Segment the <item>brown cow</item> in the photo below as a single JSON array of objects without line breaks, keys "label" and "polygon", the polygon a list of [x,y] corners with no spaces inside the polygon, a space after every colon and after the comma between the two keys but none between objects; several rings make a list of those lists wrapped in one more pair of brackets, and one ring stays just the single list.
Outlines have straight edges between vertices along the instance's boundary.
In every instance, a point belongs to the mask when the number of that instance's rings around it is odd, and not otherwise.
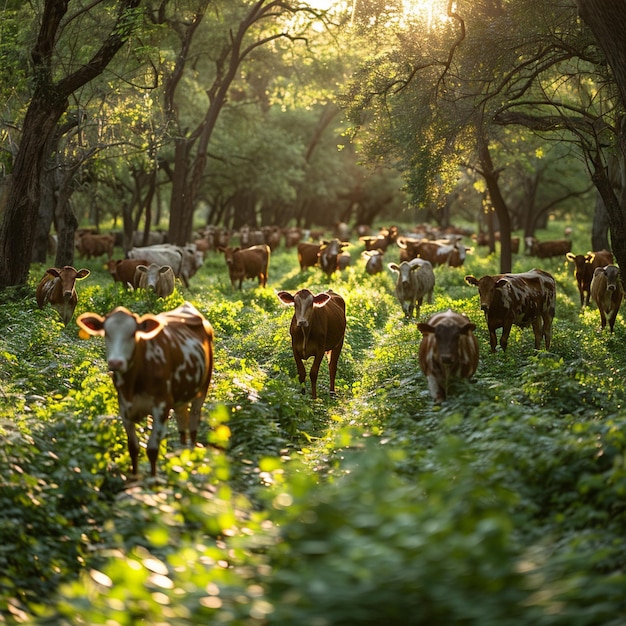
[{"label": "brown cow", "polygon": [[231,283],[234,290],[237,286],[236,284],[238,280],[238,288],[242,291],[242,284],[244,279],[251,279],[258,278],[260,287],[265,287],[267,283],[269,263],[271,251],[267,244],[258,244],[245,249],[235,248],[228,248],[218,247],[217,249],[224,254],[225,259],[228,269]]},{"label": "brown cow", "polygon": [[107,267],[115,283],[120,281],[125,288],[136,288],[135,277],[136,270],[139,265],[150,265],[149,261],[145,259],[122,259],[118,260],[111,260],[107,263]]},{"label": "brown cow", "polygon": [[[429,261],[435,267],[441,265],[448,265],[452,267],[458,267],[463,266],[467,253],[473,249],[466,247],[458,238],[453,241],[447,240],[432,241],[422,240],[412,245],[415,256],[411,258],[418,257]],[[399,247],[404,248],[403,242],[397,242]]]},{"label": "brown cow", "polygon": [[580,296],[581,307],[588,306],[590,299],[590,287],[594,271],[598,267],[603,267],[613,263],[613,254],[605,249],[600,251],[588,252],[584,255],[580,254],[575,255],[569,251],[565,256],[567,260],[574,263],[574,271]]},{"label": "brown cow", "polygon": [[488,275],[478,279],[470,275],[464,277],[467,284],[478,287],[481,308],[484,312],[490,335],[491,352],[495,352],[497,342],[496,329],[503,328],[500,340],[501,349],[506,350],[509,335],[513,324],[522,328],[532,324],[535,338],[535,349],[540,349],[543,336],[546,349],[549,349],[552,335],[552,324],[555,312],[556,294],[556,284],[554,278],[548,273],[539,269],[533,269],[525,273]]},{"label": "brown cow", "polygon": [[535,237],[526,237],[525,242],[526,248],[529,255],[537,257],[541,259],[566,255],[567,253],[571,251],[571,240],[538,241]]},{"label": "brown cow", "polygon": [[339,269],[339,257],[343,251],[344,248],[351,244],[335,238],[330,241],[323,241],[319,250],[319,265],[324,273],[330,276],[337,270]]},{"label": "brown cow", "polygon": [[370,275],[374,275],[382,272],[383,268],[383,264],[384,252],[380,249],[374,250],[363,250],[362,255],[366,260],[365,269],[366,273]]},{"label": "brown cow", "polygon": [[450,378],[471,378],[476,371],[479,359],[479,352],[478,343],[473,333],[476,327],[467,316],[449,310],[435,314],[426,323],[418,323],[417,327],[423,335],[418,354],[420,367],[427,380],[430,393],[435,402],[440,402],[446,399]]},{"label": "brown cow", "polygon": [[396,226],[392,226],[388,229],[381,229],[377,236],[363,236],[359,237],[360,241],[364,242],[366,250],[371,250],[380,249],[386,252],[388,246],[396,242],[399,234],[398,228]]},{"label": "brown cow", "polygon": [[309,267],[312,267],[318,264],[318,260],[321,244],[316,244],[304,242],[300,242],[297,246],[298,259],[301,271],[303,271]]},{"label": "brown cow", "polygon": [[62,268],[49,268],[39,283],[36,290],[36,299],[39,309],[43,309],[46,304],[50,304],[60,315],[65,327],[69,323],[72,318],[77,302],[77,293],[75,287],[76,280],[80,280],[86,278],[91,272],[87,269],[76,270],[73,266],[65,266]]},{"label": "brown cow", "polygon": [[115,240],[114,235],[104,235],[85,233],[77,237],[76,242],[76,248],[80,257],[89,259],[93,257],[97,257],[107,253],[109,259],[112,258]]},{"label": "brown cow", "polygon": [[310,376],[313,399],[317,398],[317,381],[320,365],[325,353],[330,352],[329,367],[330,389],[331,396],[335,394],[335,381],[338,361],[343,345],[346,327],[345,303],[342,297],[331,290],[315,295],[305,288],[293,294],[282,290],[276,294],[283,304],[295,306],[290,326],[290,333],[292,340],[292,349],[303,394],[306,375],[303,361],[314,356],[314,361],[310,371]]},{"label": "brown cow", "polygon": [[613,332],[615,321],[624,296],[624,291],[622,282],[620,269],[614,265],[610,264],[604,267],[599,267],[595,269],[590,288],[592,298],[597,305],[600,313],[601,321],[601,330],[605,328],[607,321],[607,315],[611,334]]},{"label": "brown cow", "polygon": [[149,413],[152,417],[152,427],[147,447],[152,476],[156,476],[156,464],[160,443],[165,433],[169,413],[173,410],[177,420],[181,444],[186,445],[188,430],[191,445],[195,447],[199,420],[213,370],[213,330],[211,325],[190,303],[186,302],[177,309],[157,315],[147,314],[140,317],[120,306],[103,317],[95,313],[83,313],[76,320],[83,334],[105,337],[107,363],[117,392],[121,416],[128,440],[128,447],[134,476],[138,473],[139,444],[135,427]]}]

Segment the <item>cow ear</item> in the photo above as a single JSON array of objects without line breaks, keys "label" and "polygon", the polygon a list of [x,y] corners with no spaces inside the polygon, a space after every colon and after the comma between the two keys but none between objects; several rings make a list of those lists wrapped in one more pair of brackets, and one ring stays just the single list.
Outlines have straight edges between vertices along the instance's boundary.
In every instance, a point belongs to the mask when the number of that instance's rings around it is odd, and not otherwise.
[{"label": "cow ear", "polygon": [[148,269],[147,266],[143,265],[138,265],[136,268],[135,272],[147,273]]},{"label": "cow ear", "polygon": [[464,281],[469,285],[478,286],[478,280],[472,275],[466,275]]},{"label": "cow ear", "polygon": [[331,299],[331,296],[327,293],[320,293],[322,294],[317,294],[313,299],[313,306],[316,307],[322,307],[326,305]]},{"label": "cow ear", "polygon": [[148,313],[137,320],[137,328],[136,335],[142,339],[150,339],[157,335],[164,326],[162,322],[155,316]]},{"label": "cow ear", "polygon": [[83,313],[75,320],[80,329],[79,334],[81,338],[85,339],[89,336],[102,336],[105,334],[104,327],[104,318],[95,313]]},{"label": "cow ear", "polygon": [[294,305],[294,296],[290,293],[286,291],[279,291],[276,295],[283,304],[290,305]]},{"label": "cow ear", "polygon": [[77,272],[76,278],[77,280],[87,278],[90,274],[90,270],[86,269],[82,269]]},{"label": "cow ear", "polygon": [[504,287],[507,283],[508,281],[502,277],[495,282],[495,286],[496,288],[500,288]]},{"label": "cow ear", "polygon": [[392,271],[398,272],[399,271],[399,267],[396,263],[390,262],[392,263],[388,263],[388,268]]},{"label": "cow ear", "polygon": [[469,334],[467,333],[472,332],[476,329],[476,325],[472,322],[468,322],[459,330],[461,330],[461,334]]},{"label": "cow ear", "polygon": [[575,261],[575,255],[571,252],[567,252],[565,256],[568,261]]},{"label": "cow ear", "polygon": [[418,323],[417,326],[418,330],[423,334],[432,333],[434,333],[434,327],[427,323],[423,322],[422,323]]},{"label": "cow ear", "polygon": [[46,269],[46,274],[49,274],[56,277],[60,277],[60,274],[58,269],[54,267],[53,267]]},{"label": "cow ear", "polygon": [[172,266],[166,265],[159,267],[159,272],[160,274],[165,273],[171,271],[173,271],[171,267]]}]

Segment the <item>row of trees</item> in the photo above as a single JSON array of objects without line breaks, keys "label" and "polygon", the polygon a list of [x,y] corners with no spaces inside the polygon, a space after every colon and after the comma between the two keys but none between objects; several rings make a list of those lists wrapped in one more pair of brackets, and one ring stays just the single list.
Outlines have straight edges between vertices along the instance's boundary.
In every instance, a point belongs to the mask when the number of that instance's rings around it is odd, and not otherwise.
[{"label": "row of trees", "polygon": [[394,215],[406,204],[424,209],[441,222],[484,215],[484,228],[502,231],[501,270],[511,268],[510,230],[521,228],[529,235],[553,212],[590,215],[594,192],[598,199],[592,247],[608,247],[607,225],[617,261],[626,262],[623,125],[626,56],[620,36],[626,10],[608,0],[431,1],[426,11],[424,3],[359,0],[322,12],[303,0],[119,0],[115,3],[80,0],[45,0],[38,5],[6,0],[0,28],[1,152],[5,210],[0,228],[0,287],[25,283],[32,260],[44,261],[52,223],[59,237],[57,264],[73,263],[73,237],[78,220],[121,220],[127,239],[141,224],[146,229],[168,217],[170,241],[185,244],[200,213],[209,223],[328,223],[350,219],[367,224],[383,214]]}]

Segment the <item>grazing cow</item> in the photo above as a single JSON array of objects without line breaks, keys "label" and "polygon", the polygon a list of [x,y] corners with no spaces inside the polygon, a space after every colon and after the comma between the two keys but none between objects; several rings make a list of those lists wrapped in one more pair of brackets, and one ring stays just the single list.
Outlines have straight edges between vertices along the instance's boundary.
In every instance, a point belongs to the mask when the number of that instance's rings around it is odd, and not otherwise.
[{"label": "grazing cow", "polygon": [[540,349],[543,336],[545,348],[549,350],[552,334],[552,324],[555,312],[556,294],[556,284],[554,278],[548,273],[539,269],[533,269],[525,273],[488,275],[478,279],[470,275],[464,277],[467,284],[478,287],[481,308],[484,312],[490,335],[491,352],[495,352],[497,342],[496,329],[503,328],[500,343],[502,349],[506,350],[509,335],[513,324],[521,328],[532,325],[535,338],[535,349]]},{"label": "grazing cow", "polygon": [[371,250],[380,249],[386,252],[388,246],[396,242],[399,232],[397,226],[392,226],[388,229],[381,229],[377,236],[372,236],[368,235],[359,237],[360,241],[364,242],[366,250]]},{"label": "grazing cow", "polygon": [[267,284],[269,263],[271,253],[270,248],[267,244],[259,244],[246,249],[234,248],[218,248],[224,255],[233,289],[237,288],[236,284],[238,280],[238,288],[242,291],[242,284],[244,279],[253,279],[258,277],[259,285],[264,288]]},{"label": "grazing cow", "polygon": [[77,293],[75,287],[76,280],[80,280],[86,278],[91,272],[87,269],[76,270],[73,266],[65,266],[62,268],[49,268],[39,283],[36,290],[36,299],[39,309],[43,309],[46,304],[50,304],[59,314],[65,326],[69,323],[72,318],[77,302]]},{"label": "grazing cow", "polygon": [[435,314],[426,323],[418,323],[417,327],[423,335],[420,345],[418,354],[420,367],[427,380],[430,393],[434,401],[438,403],[446,399],[450,378],[471,378],[476,371],[479,359],[479,352],[478,343],[473,333],[476,327],[466,315],[459,314],[449,309],[447,311]]},{"label": "grazing cow", "polygon": [[137,476],[139,447],[135,425],[148,415],[152,415],[152,427],[147,447],[152,476],[156,476],[156,464],[160,443],[165,433],[169,413],[173,410],[177,421],[181,444],[186,445],[188,430],[191,445],[195,447],[199,420],[213,371],[213,330],[211,325],[190,303],[186,302],[176,309],[156,315],[148,314],[139,316],[120,306],[103,317],[95,313],[84,313],[76,319],[83,335],[104,336],[108,368],[113,374],[113,382],[117,391],[120,413],[127,436],[133,474]]},{"label": "grazing cow", "polygon": [[[471,248],[467,248],[458,238],[454,241],[444,240],[436,241],[422,240],[412,244],[412,251],[415,256],[411,258],[419,257],[428,261],[435,267],[441,265],[448,265],[452,267],[459,267],[463,265],[466,257],[467,252],[471,251]],[[407,248],[406,243],[399,241],[398,246],[402,248]]]},{"label": "grazing cow", "polygon": [[614,328],[615,321],[624,296],[624,291],[622,282],[620,269],[615,265],[610,264],[604,267],[595,268],[590,288],[591,295],[599,310],[601,319],[601,330],[605,328],[608,319],[611,334]]},{"label": "grazing cow", "polygon": [[395,290],[396,296],[407,319],[412,318],[414,309],[418,315],[425,295],[427,295],[428,303],[432,302],[432,296],[435,283],[435,277],[431,263],[422,259],[414,259],[410,261],[404,261],[399,264],[393,263],[388,263],[388,268],[392,271],[398,274]]},{"label": "grazing cow", "polygon": [[339,239],[335,238],[330,241],[323,241],[320,247],[319,254],[319,265],[324,273],[330,276],[339,268],[339,257],[345,247],[350,246],[349,242],[340,241]]},{"label": "grazing cow", "polygon": [[567,253],[571,251],[571,240],[565,240],[539,241],[533,237],[525,237],[525,243],[529,256],[535,256],[541,259],[566,255]]},{"label": "grazing cow", "polygon": [[304,242],[297,243],[297,251],[300,270],[303,271],[309,267],[312,267],[318,264],[320,248],[321,248],[321,244],[316,244]]},{"label": "grazing cow", "polygon": [[152,263],[146,266],[142,264],[137,266],[136,273],[134,279],[137,288],[149,291],[153,291],[158,297],[165,298],[174,293],[175,283],[175,278],[174,273],[171,267],[167,265],[162,266]]},{"label": "grazing cow", "polygon": [[584,255],[580,254],[574,255],[571,251],[565,255],[567,260],[574,263],[574,272],[580,296],[581,308],[589,305],[590,297],[590,287],[594,272],[597,267],[603,267],[613,263],[613,254],[605,249],[600,251],[588,252]]},{"label": "grazing cow", "polygon": [[284,229],[285,243],[286,248],[291,248],[295,246],[299,243],[302,238],[302,230],[298,227],[289,227]]},{"label": "grazing cow", "polygon": [[331,395],[335,395],[335,381],[338,361],[343,345],[346,327],[345,303],[342,297],[331,290],[315,295],[305,288],[293,294],[285,291],[278,292],[277,296],[284,304],[294,306],[294,313],[290,326],[290,333],[292,340],[292,349],[303,394],[306,375],[304,361],[314,356],[314,361],[310,371],[310,376],[313,399],[317,398],[317,381],[320,365],[325,353],[330,352],[329,366],[330,388]]},{"label": "grazing cow", "polygon": [[87,232],[76,237],[76,248],[80,257],[89,259],[107,254],[109,259],[112,258],[115,240],[114,235],[105,235],[93,234]]},{"label": "grazing cow", "polygon": [[150,265],[149,261],[145,259],[123,259],[119,260],[110,260],[107,264],[108,269],[115,283],[120,281],[125,288],[136,288],[135,277],[136,270],[139,265]]},{"label": "grazing cow", "polygon": [[383,272],[383,263],[384,253],[380,248],[375,250],[366,250],[362,252],[362,256],[366,259],[365,269],[366,273],[370,275],[374,275]]},{"label": "grazing cow", "polygon": [[203,253],[197,250],[194,244],[188,244],[184,246],[178,246],[171,244],[160,244],[162,245],[149,246],[138,248],[132,248],[128,253],[128,258],[135,259],[145,259],[149,263],[154,263],[158,265],[169,265],[172,269],[176,277],[181,279],[185,287],[189,288],[189,279],[194,276],[203,263],[204,257]]}]

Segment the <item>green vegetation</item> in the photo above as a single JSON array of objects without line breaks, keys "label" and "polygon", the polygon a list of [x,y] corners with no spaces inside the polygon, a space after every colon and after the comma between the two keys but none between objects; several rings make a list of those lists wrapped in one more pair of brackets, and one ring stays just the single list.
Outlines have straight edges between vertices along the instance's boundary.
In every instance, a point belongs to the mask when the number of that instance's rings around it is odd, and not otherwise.
[{"label": "green vegetation", "polygon": [[[572,267],[559,259],[544,261],[515,256],[514,272],[540,266],[554,274],[559,289],[552,351],[533,351],[532,331],[513,329],[507,353],[489,354],[487,329],[474,290],[463,283],[464,274],[496,273],[499,259],[477,250],[462,268],[438,268],[434,302],[423,306],[421,318],[448,307],[468,314],[476,323],[482,358],[474,382],[458,382],[442,406],[433,405],[416,361],[419,332],[405,320],[394,297],[391,273],[368,277],[353,245],[353,267],[329,280],[316,268],[301,275],[294,252],[280,248],[272,258],[268,290],[247,282],[242,293],[232,292],[222,256],[211,253],[188,291],[178,290],[165,302],[122,290],[96,262],[88,264],[93,274],[79,285],[78,311],[105,312],[120,304],[138,312],[166,310],[189,298],[215,326],[216,367],[199,438],[206,446],[190,451],[178,447],[174,423],[158,464],[159,479],[127,480],[129,460],[113,387],[105,369],[101,339],[79,340],[75,323],[63,328],[52,310],[37,310],[33,290],[45,267],[33,266],[29,286],[0,293],[0,434],[0,622],[36,624],[256,624],[299,625],[412,624],[618,626],[626,621],[626,445],[624,319],[619,315],[614,335],[600,333],[597,309],[580,311]],[[287,328],[291,314],[274,295],[275,288],[294,290],[305,286],[316,292],[331,286],[347,301],[348,331],[339,369],[336,401],[328,398],[327,369],[320,369],[320,400],[299,394]],[[553,223],[546,239],[563,231]],[[582,236],[573,250],[588,249]],[[147,476],[146,454],[139,459]]]}]

